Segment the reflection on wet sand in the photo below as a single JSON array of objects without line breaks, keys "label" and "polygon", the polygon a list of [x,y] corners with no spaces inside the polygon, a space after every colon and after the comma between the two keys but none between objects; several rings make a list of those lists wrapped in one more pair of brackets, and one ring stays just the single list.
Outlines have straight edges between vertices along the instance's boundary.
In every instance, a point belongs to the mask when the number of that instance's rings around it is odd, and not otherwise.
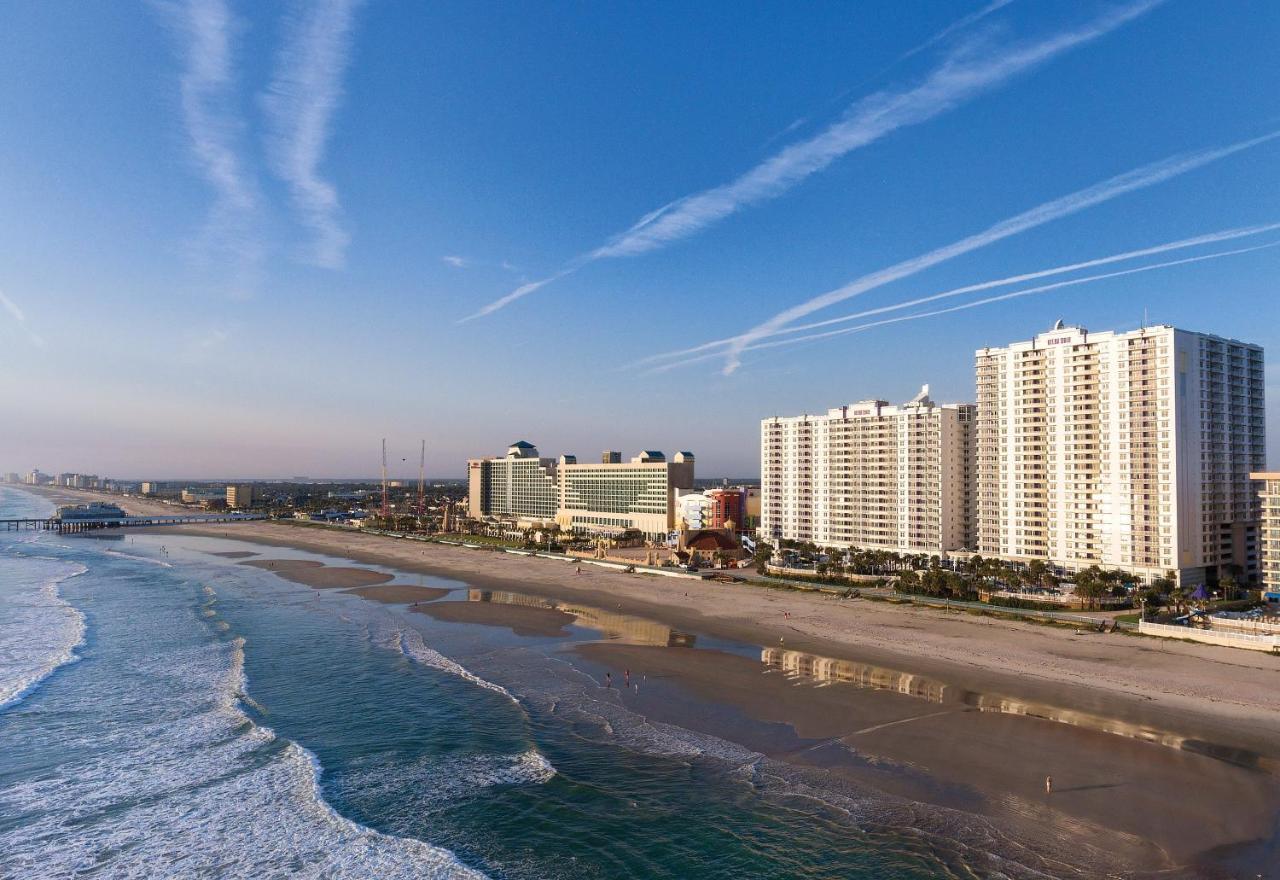
[{"label": "reflection on wet sand", "polygon": [[576,624],[599,631],[605,638],[641,645],[677,647],[694,647],[696,637],[655,621],[568,602],[557,601],[513,592],[470,589],[467,601],[544,608],[574,615]]},{"label": "reflection on wet sand", "polygon": [[[768,647],[761,649],[761,661],[766,670],[779,670],[791,678],[824,684],[845,683],[862,689],[885,690],[934,703],[974,708],[978,711],[1034,718],[1198,754],[1244,767],[1276,773],[1275,761],[1248,750],[1210,742],[1150,726],[1038,702],[971,690],[920,674],[859,662],[820,656],[798,651]],[[600,632],[605,638],[636,645],[693,648],[697,637],[655,621],[584,605],[513,592],[469,589],[468,601],[545,608],[573,615],[577,624]]]},{"label": "reflection on wet sand", "polygon": [[868,689],[887,690],[935,703],[961,705],[975,708],[980,711],[1034,718],[1187,751],[1246,767],[1275,772],[1274,762],[1251,751],[1208,742],[1148,726],[1037,702],[1030,702],[997,694],[976,692],[913,673],[857,662],[819,656],[797,651],[765,647],[761,653],[761,661],[767,668],[781,671],[793,678],[810,680],[823,684],[841,682]]}]

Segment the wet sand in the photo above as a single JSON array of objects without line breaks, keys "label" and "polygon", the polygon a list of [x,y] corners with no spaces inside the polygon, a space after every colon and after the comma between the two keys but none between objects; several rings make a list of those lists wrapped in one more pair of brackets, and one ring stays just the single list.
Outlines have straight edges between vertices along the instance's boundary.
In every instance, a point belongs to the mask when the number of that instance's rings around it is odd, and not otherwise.
[{"label": "wet sand", "polygon": [[575,621],[574,615],[555,609],[530,606],[496,604],[485,602],[444,602],[413,608],[415,612],[426,614],[437,620],[458,623],[467,623],[506,628],[518,635],[536,637],[568,636],[566,627]]},{"label": "wet sand", "polygon": [[394,579],[393,575],[362,568],[329,566],[315,561],[288,559],[255,559],[239,563],[267,570],[287,580],[320,589],[341,589],[381,584]]},{"label": "wet sand", "polygon": [[261,555],[251,551],[228,551],[226,552],[210,552],[210,555],[216,556],[229,559],[244,559]]},{"label": "wet sand", "polygon": [[1074,635],[1071,630],[917,607],[799,593],[753,586],[627,574],[586,565],[578,576],[570,563],[359,534],[352,531],[267,523],[245,523],[225,528],[179,527],[172,532],[226,538],[269,546],[282,546],[463,581],[475,589],[529,593],[662,621],[686,632],[699,632],[749,643],[778,645],[823,656],[852,659],[905,670],[970,687],[1186,733],[1213,742],[1225,742],[1280,757],[1280,658],[1256,652],[1115,634]]},{"label": "wet sand", "polygon": [[[572,649],[602,674],[607,669],[626,705],[650,718],[726,738],[777,759],[820,768],[901,797],[980,813],[1012,825],[1058,826],[1064,834],[1079,834],[1124,862],[1142,868],[1195,864],[1206,851],[1271,837],[1280,803],[1280,788],[1274,775],[1190,752],[1051,721],[986,711],[947,699],[946,693],[914,696],[841,682],[821,684],[787,675],[752,658],[713,650],[591,643]],[[1054,776],[1054,793],[1043,790],[1046,775]],[[624,670],[629,668],[632,687],[624,686]],[[731,707],[730,713],[707,709],[717,705]]]},{"label": "wet sand", "polygon": [[431,602],[446,596],[450,591],[446,589],[424,587],[415,585],[397,584],[388,584],[347,589],[344,592],[356,595],[362,598],[386,604],[409,604],[417,602]]}]

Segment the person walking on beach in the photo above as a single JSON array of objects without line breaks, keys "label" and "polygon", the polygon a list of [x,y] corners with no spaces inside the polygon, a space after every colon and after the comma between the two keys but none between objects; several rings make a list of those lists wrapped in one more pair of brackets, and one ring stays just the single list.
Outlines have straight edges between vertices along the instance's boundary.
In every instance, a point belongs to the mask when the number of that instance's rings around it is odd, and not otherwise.
[{"label": "person walking on beach", "polygon": [[1047,775],[1045,779],[1045,786],[1046,794],[1052,794],[1053,784],[1053,779],[1051,775]]},{"label": "person walking on beach", "polygon": [[610,672],[606,672],[606,687],[612,688],[612,678]]},{"label": "person walking on beach", "polygon": [[624,684],[629,687],[630,685],[630,677],[629,668],[624,670]]}]

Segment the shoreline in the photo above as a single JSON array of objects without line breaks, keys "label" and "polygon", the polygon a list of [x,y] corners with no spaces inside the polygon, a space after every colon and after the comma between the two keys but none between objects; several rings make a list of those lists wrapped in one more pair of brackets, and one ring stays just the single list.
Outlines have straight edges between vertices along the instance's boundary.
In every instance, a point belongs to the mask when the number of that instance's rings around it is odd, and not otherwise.
[{"label": "shoreline", "polygon": [[[1280,760],[1280,657],[1229,648],[1116,633],[1075,635],[1072,630],[917,606],[895,605],[757,586],[629,574],[589,565],[578,574],[564,561],[373,535],[325,527],[258,521],[231,525],[148,528],[146,532],[229,538],[251,544],[289,548],[463,582],[474,589],[535,594],[659,621],[683,631],[916,673],[977,691],[1113,717],[1138,725],[1172,729],[1211,742],[1226,742]],[[169,506],[141,499],[47,490],[41,492],[80,500],[111,499],[140,512],[156,512]]]},{"label": "shoreline", "polygon": [[[1229,862],[1271,859],[1280,761],[1280,702],[1274,686],[1275,659],[1241,652],[1113,634],[1081,637],[1059,628],[753,586],[649,577],[543,559],[310,526],[255,522],[145,530],[149,533],[209,537],[325,555],[324,563],[225,553],[213,554],[321,589],[345,586],[344,592],[409,608],[446,624],[503,627],[520,636],[562,638],[573,621],[601,632],[600,640],[566,642],[557,649],[600,680],[611,668],[621,701],[646,718],[717,736],[798,768],[818,771],[898,797],[989,817],[1035,838],[1045,824],[1140,871],[1178,866],[1199,876],[1230,876]],[[447,578],[467,587],[467,601],[434,602],[446,591],[397,583],[354,586],[370,576],[393,580],[391,575],[343,565],[343,561]],[[760,654],[725,652],[715,639],[759,647]],[[1046,799],[1041,787],[1046,774],[1056,779],[1055,795]],[[635,626],[610,629],[609,622],[626,618]],[[621,689],[624,668],[638,675]],[[713,643],[684,648],[703,635]]]},{"label": "shoreline", "polygon": [[1118,718],[1137,725],[1172,729],[1210,742],[1229,743],[1280,760],[1280,690],[1275,685],[1280,659],[1265,654],[1119,634],[1075,635],[1069,630],[910,606],[898,606],[755,587],[632,575],[586,566],[579,575],[565,562],[310,527],[255,522],[220,528],[177,526],[173,533],[232,539],[267,546],[280,546],[461,581],[476,589],[536,594],[563,601],[578,602],[664,622],[676,628],[750,644],[783,646],[788,650],[908,671],[961,685],[967,689]]}]

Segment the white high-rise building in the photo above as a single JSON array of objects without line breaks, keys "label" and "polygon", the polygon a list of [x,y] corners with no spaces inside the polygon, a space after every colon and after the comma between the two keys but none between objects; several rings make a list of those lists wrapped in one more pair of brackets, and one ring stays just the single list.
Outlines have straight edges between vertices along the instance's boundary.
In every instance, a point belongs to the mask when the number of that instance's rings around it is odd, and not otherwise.
[{"label": "white high-rise building", "polygon": [[1072,572],[1091,565],[1125,569],[1147,579],[1175,570],[1183,584],[1210,580],[1234,566],[1238,577],[1256,575],[1258,503],[1248,475],[1263,468],[1265,453],[1263,351],[1257,346],[1160,325],[1129,332],[1094,332],[1059,324],[1029,341],[977,350],[977,539],[979,553],[1018,560],[1045,559]]},{"label": "white high-rise building", "polygon": [[971,404],[938,405],[929,399],[927,385],[915,399],[898,407],[877,399],[831,409],[824,415],[764,419],[761,428],[762,491],[759,535],[770,542],[782,539],[812,542],[825,547],[882,549],[897,552],[935,554],[974,547],[971,510],[974,477],[972,441],[975,409]]}]

